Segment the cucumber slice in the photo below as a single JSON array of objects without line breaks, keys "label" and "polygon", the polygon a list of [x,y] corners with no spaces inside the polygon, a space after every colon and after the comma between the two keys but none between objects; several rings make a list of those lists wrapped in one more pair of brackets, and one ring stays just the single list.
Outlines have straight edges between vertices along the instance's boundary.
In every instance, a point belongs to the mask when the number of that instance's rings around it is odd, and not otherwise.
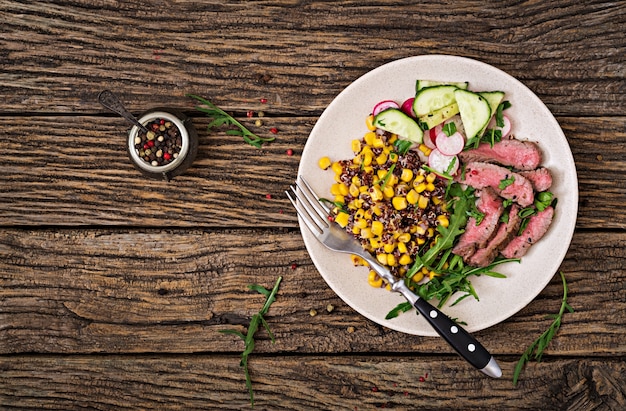
[{"label": "cucumber slice", "polygon": [[432,80],[416,80],[416,92],[417,92],[424,88],[429,87],[445,85],[451,85],[461,89],[467,89],[469,84],[468,82],[443,82]]},{"label": "cucumber slice", "polygon": [[434,111],[418,118],[419,122],[427,125],[428,129],[430,129],[440,124],[454,116],[459,113],[459,108],[456,102],[450,105]]},{"label": "cucumber slice", "polygon": [[465,129],[467,140],[472,139],[482,131],[490,121],[492,113],[489,103],[484,97],[479,94],[465,90],[457,89],[454,93],[459,109],[462,122]]},{"label": "cucumber slice", "polygon": [[[486,99],[490,107],[491,111],[491,115],[490,120],[494,116],[500,103],[504,100],[505,93],[500,91],[490,91],[488,92],[479,92],[479,94]],[[489,122],[485,126],[480,132],[479,134],[481,137],[484,133]]]},{"label": "cucumber slice", "polygon": [[434,111],[455,103],[455,90],[459,90],[458,87],[451,85],[446,85],[442,86],[434,86],[421,89],[416,95],[413,106],[414,113],[419,117],[426,115]]},{"label": "cucumber slice", "polygon": [[402,138],[413,142],[419,145],[423,140],[423,131],[416,121],[398,109],[387,109],[375,116],[373,124],[378,128],[395,134]]}]

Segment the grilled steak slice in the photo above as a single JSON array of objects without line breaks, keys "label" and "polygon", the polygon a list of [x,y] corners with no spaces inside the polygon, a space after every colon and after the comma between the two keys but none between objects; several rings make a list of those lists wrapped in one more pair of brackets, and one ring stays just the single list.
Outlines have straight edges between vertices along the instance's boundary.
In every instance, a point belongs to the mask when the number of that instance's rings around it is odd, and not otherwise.
[{"label": "grilled steak slice", "polygon": [[520,208],[514,203],[509,211],[508,221],[500,223],[494,236],[485,247],[476,250],[469,260],[470,265],[478,267],[486,267],[494,260],[502,248],[505,247],[518,231],[521,220],[518,214]]},{"label": "grilled steak slice", "polygon": [[476,224],[476,220],[473,216],[469,218],[464,233],[461,235],[457,244],[452,251],[453,253],[461,256],[467,262],[477,248],[485,247],[495,231],[503,211],[502,199],[491,188],[486,188],[477,192],[478,199],[476,201],[476,208],[485,215],[479,224]]},{"label": "grilled steak slice", "polygon": [[531,183],[535,191],[540,192],[546,191],[551,187],[552,183],[552,175],[548,168],[541,167],[534,170],[526,171],[522,171],[518,173],[528,179]]},{"label": "grilled steak slice", "polygon": [[513,238],[501,252],[502,255],[507,258],[520,258],[525,255],[531,245],[538,241],[547,231],[552,221],[554,214],[554,209],[551,207],[547,207],[546,209],[531,217],[526,228],[524,230],[520,236]]},{"label": "grilled steak slice", "polygon": [[493,147],[488,143],[481,143],[477,148],[464,151],[459,154],[462,162],[473,162],[477,161],[495,163],[506,166],[511,166],[519,170],[532,170],[538,167],[541,162],[542,158],[541,152],[536,144],[532,142],[513,139],[503,140],[494,144]]},{"label": "grilled steak slice", "polygon": [[[534,194],[532,184],[526,178],[519,174],[512,172],[506,168],[493,164],[481,162],[471,162],[466,165],[464,173],[460,173],[456,178],[458,182],[468,185],[477,189],[481,189],[486,187],[490,187],[496,191],[500,196],[518,203],[520,206],[525,207],[531,205],[534,200]],[[511,184],[506,185],[507,182]]]}]

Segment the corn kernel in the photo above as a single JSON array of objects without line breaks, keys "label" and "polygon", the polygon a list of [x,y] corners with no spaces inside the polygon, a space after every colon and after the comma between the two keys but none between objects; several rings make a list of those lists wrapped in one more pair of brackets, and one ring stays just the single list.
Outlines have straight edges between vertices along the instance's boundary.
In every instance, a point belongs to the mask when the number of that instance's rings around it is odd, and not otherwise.
[{"label": "corn kernel", "polygon": [[423,170],[420,170],[419,174],[416,175],[414,181],[414,185],[416,185],[424,181],[425,179],[425,174],[424,176]]},{"label": "corn kernel", "polygon": [[395,153],[391,152],[390,154],[389,152],[389,160],[394,163],[396,163],[398,160],[398,155]]},{"label": "corn kernel", "polygon": [[431,192],[435,190],[435,185],[433,183],[430,183],[426,184],[426,191],[427,191]]},{"label": "corn kernel", "polygon": [[377,156],[375,160],[378,165],[384,165],[387,161],[387,160],[388,157],[386,153],[382,152]]},{"label": "corn kernel", "polygon": [[407,243],[409,242],[411,237],[409,233],[403,233],[398,236],[397,240],[402,243]]},{"label": "corn kernel", "polygon": [[419,195],[414,189],[412,189],[407,193],[406,198],[407,202],[413,205],[415,205],[418,201],[420,196]]},{"label": "corn kernel", "polygon": [[371,152],[367,153],[364,153],[363,155],[363,159],[362,163],[364,167],[370,166],[372,164],[373,156]]},{"label": "corn kernel", "polygon": [[373,221],[372,224],[371,229],[373,234],[377,236],[379,236],[383,233],[384,227],[383,223],[379,221]]},{"label": "corn kernel", "polygon": [[365,239],[369,239],[373,237],[373,235],[370,228],[368,227],[364,228],[361,228],[360,233],[361,238]]},{"label": "corn kernel", "polygon": [[348,213],[340,212],[335,218],[335,222],[340,226],[344,229],[347,225],[349,220],[349,216]]},{"label": "corn kernel", "polygon": [[343,184],[337,183],[331,185],[330,192],[333,195],[341,195],[342,193],[340,190],[340,186]]},{"label": "corn kernel", "polygon": [[380,170],[377,170],[377,176],[379,180],[382,180],[387,174],[387,170],[382,169],[378,169]]},{"label": "corn kernel", "polygon": [[375,148],[381,148],[381,149],[385,147],[385,145],[384,141],[380,138],[376,137],[373,142],[372,146]]},{"label": "corn kernel", "polygon": [[387,265],[391,267],[393,267],[397,265],[397,263],[395,255],[391,254],[387,254]]},{"label": "corn kernel", "polygon": [[380,248],[382,245],[382,241],[379,240],[381,239],[374,237],[373,237],[369,239],[370,245],[375,249]]},{"label": "corn kernel", "polygon": [[345,197],[343,195],[339,194],[334,197],[334,201],[340,203],[345,203]]},{"label": "corn kernel", "polygon": [[[371,207],[372,212],[377,216],[381,216],[382,215],[382,211],[379,206],[375,205]],[[381,199],[382,197],[382,191],[381,193]],[[374,199],[373,196],[372,199]]]},{"label": "corn kernel", "polygon": [[399,137],[395,134],[393,134],[389,137],[388,142],[391,145],[393,145],[398,138]]},{"label": "corn kernel", "polygon": [[384,265],[385,264],[387,263],[387,254],[383,253],[378,253],[376,256],[378,262]]},{"label": "corn kernel", "polygon": [[393,205],[396,210],[402,210],[407,208],[408,204],[406,197],[405,197],[395,196],[397,197],[393,197],[392,202]]},{"label": "corn kernel", "polygon": [[374,124],[374,117],[373,113],[366,118],[366,125],[367,129],[371,131],[375,131],[376,130],[376,126]]},{"label": "corn kernel", "polygon": [[383,247],[384,251],[387,253],[391,253],[395,250],[396,244],[394,243],[385,243]]},{"label": "corn kernel", "polygon": [[374,140],[376,139],[376,135],[372,130],[364,135],[364,139],[365,143],[369,146],[373,146],[374,144]]},{"label": "corn kernel", "polygon": [[343,173],[343,168],[339,162],[334,162],[331,164],[331,168],[337,176]]},{"label": "corn kernel", "polygon": [[360,153],[361,149],[361,141],[356,139],[354,140],[352,140],[351,145],[352,151],[356,154]]},{"label": "corn kernel", "polygon": [[430,226],[427,230],[427,237],[429,238],[433,237],[435,232],[433,228],[431,227]]},{"label": "corn kernel", "polygon": [[411,278],[411,280],[417,283],[421,281],[424,277],[424,273],[420,271],[416,272]]},{"label": "corn kernel", "polygon": [[358,196],[360,192],[358,186],[357,186],[353,183],[352,183],[349,188],[349,194],[353,197],[358,197]]},{"label": "corn kernel", "polygon": [[413,178],[414,173],[413,172],[411,169],[404,168],[402,171],[400,178],[400,180],[404,181],[405,182],[410,182]]},{"label": "corn kernel", "polygon": [[426,177],[426,181],[429,183],[433,183],[436,180],[437,176],[435,173],[429,173]]},{"label": "corn kernel", "polygon": [[[381,201],[383,198],[383,193],[379,186],[377,185],[376,185],[370,188],[370,195],[373,201]],[[375,214],[379,215],[381,215],[376,213],[376,210],[373,210]]]},{"label": "corn kernel", "polygon": [[400,253],[407,253],[408,250],[406,244],[402,242],[400,242],[397,244],[397,248]]},{"label": "corn kernel", "polygon": [[[428,183],[426,183],[423,181],[417,184],[416,185],[414,181],[414,189],[417,193],[421,193],[426,190],[427,184]],[[416,179],[415,181],[417,181]]]},{"label": "corn kernel", "polygon": [[440,215],[437,217],[437,221],[438,221],[440,225],[447,228],[449,224],[449,220],[447,216],[445,215]]},{"label": "corn kernel", "polygon": [[372,270],[371,270],[368,275],[368,282],[372,287],[379,288],[382,286],[383,282],[382,278],[379,277],[377,273]]},{"label": "corn kernel", "polygon": [[356,255],[352,254],[350,257],[352,261],[355,266],[364,266],[368,265],[366,261],[362,258]]},{"label": "corn kernel", "polygon": [[426,233],[426,229],[423,226],[419,225],[415,227],[416,234],[420,235],[424,235]]},{"label": "corn kernel", "polygon": [[324,170],[328,169],[331,165],[331,161],[329,157],[323,157],[319,159],[318,164],[319,167]]},{"label": "corn kernel", "polygon": [[407,265],[411,263],[412,261],[411,257],[407,254],[402,254],[402,255],[399,260],[399,264],[402,265]]},{"label": "corn kernel", "polygon": [[430,198],[420,195],[418,202],[418,207],[422,209],[426,209],[428,205],[429,199]]},{"label": "corn kernel", "polygon": [[357,227],[358,226],[353,226],[352,229],[352,233],[355,235],[359,235],[361,231],[361,228]]},{"label": "corn kernel", "polygon": [[430,271],[428,275],[431,280],[436,277],[438,277],[442,275],[440,274],[439,274],[434,271]]}]

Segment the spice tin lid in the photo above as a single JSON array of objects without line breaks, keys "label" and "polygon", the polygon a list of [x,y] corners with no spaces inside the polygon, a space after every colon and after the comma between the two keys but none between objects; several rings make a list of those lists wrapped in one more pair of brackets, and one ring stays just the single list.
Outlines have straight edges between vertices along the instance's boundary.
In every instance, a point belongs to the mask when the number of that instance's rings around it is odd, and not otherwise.
[{"label": "spice tin lid", "polygon": [[139,122],[148,128],[148,133],[143,132],[138,126],[133,126],[129,132],[127,148],[129,156],[136,168],[140,170],[147,177],[168,181],[174,177],[183,173],[191,164],[195,158],[197,151],[197,133],[190,119],[176,110],[157,108],[145,113],[139,118]]}]

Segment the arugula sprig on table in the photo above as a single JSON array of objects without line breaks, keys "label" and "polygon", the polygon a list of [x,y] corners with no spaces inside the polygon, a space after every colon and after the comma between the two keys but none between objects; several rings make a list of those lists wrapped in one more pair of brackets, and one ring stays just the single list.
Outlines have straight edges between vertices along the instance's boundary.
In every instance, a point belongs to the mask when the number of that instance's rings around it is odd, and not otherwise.
[{"label": "arugula sprig on table", "polygon": [[278,290],[282,277],[279,276],[271,292],[259,284],[252,284],[247,287],[251,290],[256,291],[266,296],[266,300],[260,311],[252,316],[249,326],[245,335],[241,332],[237,330],[231,329],[220,330],[221,333],[235,335],[239,337],[244,341],[245,345],[244,351],[242,352],[240,365],[244,370],[246,381],[246,385],[249,391],[251,406],[254,406],[254,397],[251,378],[248,368],[248,356],[253,352],[255,345],[254,335],[258,329],[261,323],[268,333],[272,342],[276,342],[274,336],[270,330],[269,326],[264,317],[271,305],[275,300],[275,296]]},{"label": "arugula sprig on table", "polygon": [[513,378],[513,385],[517,385],[519,377],[526,363],[533,359],[540,363],[544,351],[551,341],[559,329],[562,321],[562,318],[566,310],[571,313],[575,310],[567,303],[568,290],[566,280],[563,272],[560,272],[563,286],[563,295],[559,312],[555,315],[551,315],[553,321],[547,330],[540,335],[526,350],[522,355],[515,367]]},{"label": "arugula sprig on table", "polygon": [[201,106],[196,106],[197,110],[204,113],[213,120],[207,126],[208,129],[216,128],[225,125],[236,127],[229,129],[224,132],[228,135],[241,136],[246,143],[257,148],[261,148],[263,143],[273,141],[275,137],[260,137],[249,130],[237,120],[229,114],[224,111],[208,100],[199,96],[191,94],[186,95],[204,104]]}]

